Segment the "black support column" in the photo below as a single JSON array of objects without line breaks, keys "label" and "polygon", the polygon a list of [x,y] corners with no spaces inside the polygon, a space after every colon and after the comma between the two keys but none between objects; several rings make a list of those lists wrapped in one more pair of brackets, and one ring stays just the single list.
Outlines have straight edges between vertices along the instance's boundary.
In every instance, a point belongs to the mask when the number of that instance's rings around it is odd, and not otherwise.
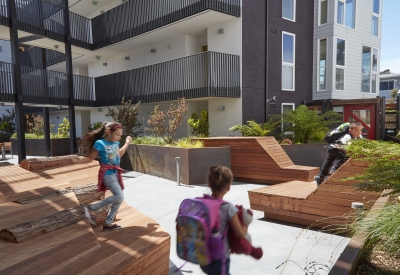
[{"label": "black support column", "polygon": [[22,88],[20,55],[19,54],[18,29],[18,25],[15,1],[11,0],[12,1],[8,1],[9,5],[9,12],[11,19],[9,30],[10,34],[11,53],[13,68],[13,90],[15,93],[15,101],[14,99],[16,117],[17,133],[18,155],[18,163],[21,163],[26,157],[25,130],[25,126],[23,106]]},{"label": "black support column", "polygon": [[[50,129],[49,108],[44,106],[43,110],[44,126],[44,135],[46,152],[46,156],[49,157],[51,156],[51,148]],[[46,70],[46,52],[44,48],[42,48],[41,50],[41,54],[42,60],[41,62],[42,66],[41,70],[42,69]],[[48,96],[48,91],[47,74],[45,78],[44,88],[45,90],[44,92],[45,96]]]},{"label": "black support column", "polygon": [[70,129],[70,153],[75,155],[76,151],[76,131],[75,114],[75,110],[73,88],[73,75],[72,60],[71,39],[70,34],[69,15],[69,11],[68,0],[62,0],[65,32],[64,40],[65,50],[66,65],[67,81],[67,89],[69,97],[68,102],[69,115]]}]

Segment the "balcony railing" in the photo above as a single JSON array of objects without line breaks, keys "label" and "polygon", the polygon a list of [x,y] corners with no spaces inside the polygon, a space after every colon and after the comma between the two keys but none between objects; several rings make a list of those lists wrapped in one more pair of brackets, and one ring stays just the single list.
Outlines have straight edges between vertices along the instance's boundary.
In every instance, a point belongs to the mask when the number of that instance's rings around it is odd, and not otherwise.
[{"label": "balcony railing", "polygon": [[98,106],[113,105],[120,104],[122,97],[133,98],[135,102],[155,102],[175,100],[182,97],[189,98],[214,97],[240,97],[240,65],[239,56],[232,55],[213,52],[206,52],[195,55],[127,71],[116,73],[95,78],[96,96],[96,102]]},{"label": "balcony railing", "polygon": [[[73,45],[91,50],[95,50],[147,32],[194,15],[207,10],[213,10],[234,16],[240,16],[240,0],[130,0],[90,20],[74,13],[69,12],[69,23],[71,40]],[[0,0],[0,24],[8,26],[10,23],[8,9],[8,1],[15,1],[17,10],[18,28],[23,31],[46,37],[63,42],[65,33],[64,22],[64,14],[60,0]]]},{"label": "balcony railing", "polygon": [[31,67],[40,69],[42,68],[51,66],[60,62],[66,61],[65,60],[65,55],[64,53],[48,49],[45,49],[45,55],[46,63],[47,64],[43,65],[43,55],[42,48],[36,47],[32,47],[20,53],[21,65],[28,67]]}]

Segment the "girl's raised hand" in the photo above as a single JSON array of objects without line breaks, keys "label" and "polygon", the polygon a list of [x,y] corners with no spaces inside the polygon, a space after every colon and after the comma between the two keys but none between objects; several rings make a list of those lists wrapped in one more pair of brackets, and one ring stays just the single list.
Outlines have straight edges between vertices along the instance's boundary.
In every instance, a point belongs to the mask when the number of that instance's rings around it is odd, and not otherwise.
[{"label": "girl's raised hand", "polygon": [[131,136],[127,136],[126,139],[126,144],[130,144],[132,140],[132,137]]}]

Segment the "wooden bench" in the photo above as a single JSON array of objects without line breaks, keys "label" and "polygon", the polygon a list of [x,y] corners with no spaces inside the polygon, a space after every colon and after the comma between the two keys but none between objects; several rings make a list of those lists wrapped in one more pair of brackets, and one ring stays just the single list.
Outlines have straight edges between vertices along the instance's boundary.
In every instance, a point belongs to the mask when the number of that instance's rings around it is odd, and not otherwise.
[{"label": "wooden bench", "polygon": [[380,193],[359,191],[353,185],[358,181],[342,181],[342,179],[358,174],[362,174],[368,166],[368,162],[357,161],[350,159],[318,187],[315,183],[311,183],[296,181],[290,181],[269,187],[265,187],[248,191],[251,208],[257,210],[264,212],[264,217],[287,222],[320,228],[325,227],[341,227],[348,221],[348,217],[343,215],[353,210],[351,207],[352,202],[360,202],[364,203],[364,209],[369,209],[380,195]]},{"label": "wooden bench", "polygon": [[205,147],[221,147],[230,146],[231,150],[231,164],[232,172],[238,181],[273,184],[281,183],[292,180],[297,180],[309,182],[313,181],[319,171],[319,167],[314,167],[295,165],[275,139],[274,137],[224,137],[222,138],[205,138],[197,139],[202,141]]},{"label": "wooden bench", "polygon": [[[116,220],[123,228],[118,231],[109,231],[103,232],[101,226],[92,227],[83,217],[83,208],[80,204],[89,202],[88,199],[95,200],[82,186],[96,187],[98,167],[98,162],[92,162],[88,164],[78,164],[33,171],[29,171],[18,166],[12,166],[0,167],[0,237],[0,268],[0,274],[20,274],[24,273],[41,274],[154,274],[168,274],[169,264],[170,236],[158,225],[156,221],[142,214],[125,203],[121,205]],[[70,189],[74,192],[64,192]],[[56,225],[65,222],[62,226]]]}]

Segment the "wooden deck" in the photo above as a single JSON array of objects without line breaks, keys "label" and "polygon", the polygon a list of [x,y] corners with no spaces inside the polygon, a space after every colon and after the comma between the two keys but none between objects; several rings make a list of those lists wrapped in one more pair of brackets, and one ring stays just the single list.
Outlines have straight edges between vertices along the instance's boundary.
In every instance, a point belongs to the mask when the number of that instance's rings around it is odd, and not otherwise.
[{"label": "wooden deck", "polygon": [[352,202],[361,202],[365,204],[364,209],[369,209],[380,195],[379,193],[358,191],[356,187],[351,186],[358,181],[342,181],[342,179],[359,174],[363,173],[368,166],[368,163],[350,159],[318,187],[313,183],[294,181],[283,183],[269,187],[265,187],[248,191],[251,208],[257,210],[263,211],[266,218],[321,228],[324,227],[340,227],[349,220],[343,215],[353,210],[351,207]]},{"label": "wooden deck", "polygon": [[230,146],[231,150],[231,168],[234,175],[238,181],[242,181],[260,183],[275,184],[285,182],[292,180],[297,180],[309,182],[313,181],[319,171],[319,167],[314,167],[295,165],[286,153],[281,147],[274,137],[226,137],[222,138],[210,138],[198,139],[203,142],[205,147],[219,147]]},{"label": "wooden deck", "polygon": [[[8,166],[0,167],[0,232],[4,238],[5,228],[20,228],[21,224],[29,222],[34,225],[36,221],[43,221],[52,224],[51,218],[63,211],[71,210],[81,214],[78,220],[54,230],[50,226],[43,230],[35,230],[34,226],[28,230],[28,236],[16,243],[0,237],[0,274],[168,274],[169,264],[170,236],[152,219],[123,203],[118,213],[116,222],[122,226],[122,230],[102,232],[102,226],[92,227],[82,216],[82,207],[77,195],[73,192],[54,195],[55,191],[78,187],[90,183],[97,182],[98,162],[94,162],[87,164],[72,165],[36,171],[28,171],[18,166]],[[24,199],[29,199],[28,203],[25,201],[15,202]],[[20,231],[27,230],[23,227]]]}]

